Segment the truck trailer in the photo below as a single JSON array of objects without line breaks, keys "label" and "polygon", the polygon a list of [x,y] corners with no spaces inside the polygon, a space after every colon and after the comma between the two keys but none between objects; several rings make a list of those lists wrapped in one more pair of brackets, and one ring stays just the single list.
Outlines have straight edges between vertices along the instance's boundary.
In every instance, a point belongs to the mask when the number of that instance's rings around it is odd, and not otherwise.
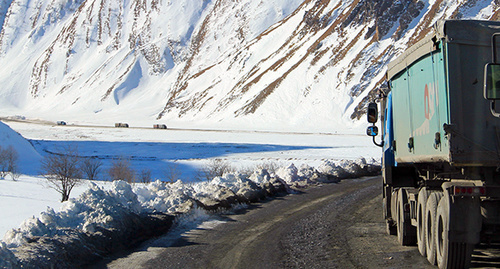
[{"label": "truck trailer", "polygon": [[[418,245],[419,252],[433,264],[437,264],[439,268],[466,268],[470,267],[472,251],[479,244],[488,244],[500,241],[500,105],[496,107],[496,101],[500,100],[500,65],[496,59],[499,51],[495,42],[500,36],[500,21],[459,20],[445,20],[436,22],[431,33],[410,47],[399,57],[389,64],[386,76],[388,86],[380,90],[378,98],[368,105],[368,121],[373,125],[368,127],[367,134],[373,137],[373,142],[382,148],[383,205],[388,234],[396,235],[401,245]],[[377,138],[379,113],[381,122],[381,139]]]}]

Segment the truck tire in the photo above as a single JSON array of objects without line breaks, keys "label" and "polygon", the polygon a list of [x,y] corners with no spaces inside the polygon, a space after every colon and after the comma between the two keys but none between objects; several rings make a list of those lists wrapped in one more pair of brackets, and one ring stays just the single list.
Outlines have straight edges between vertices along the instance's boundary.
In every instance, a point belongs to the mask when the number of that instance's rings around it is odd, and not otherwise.
[{"label": "truck tire", "polygon": [[397,208],[398,210],[397,204],[398,206],[398,197],[399,189],[396,189],[392,191],[390,208],[391,212],[391,216],[393,227],[395,227],[394,231],[396,232],[394,235],[397,235],[397,229],[398,217]]},{"label": "truck tire", "polygon": [[450,242],[449,238],[450,224],[450,200],[448,196],[443,196],[440,200],[437,211],[435,226],[436,259],[439,268],[470,268],[471,258],[474,245],[464,242]]},{"label": "truck tire", "polygon": [[[384,212],[384,217],[386,220],[386,233],[389,235],[397,235],[397,228],[395,223],[393,220],[393,216],[395,215],[391,215],[389,220],[389,213],[393,214],[391,213],[393,212]],[[383,205],[384,211],[386,210],[391,211],[390,206],[390,204],[386,204],[389,202],[387,201],[392,202],[392,199],[391,199],[386,196],[386,197],[383,198]],[[388,195],[391,197],[392,197],[392,195]]]},{"label": "truck tire", "polygon": [[409,212],[405,212],[405,206],[408,202],[406,191],[403,189],[398,189],[397,210],[397,234],[399,243],[403,246],[408,246],[415,245],[416,241],[416,232],[415,227],[411,225],[411,221]]},{"label": "truck tire", "polygon": [[427,259],[432,265],[436,265],[436,249],[435,238],[434,233],[435,233],[434,229],[438,203],[444,193],[440,192],[432,192],[428,198],[426,205],[425,222],[425,226],[424,230],[425,230],[426,253]]},{"label": "truck tire", "polygon": [[426,187],[422,187],[418,194],[417,207],[417,243],[419,252],[422,256],[426,257],[426,220],[425,218],[426,214],[426,205],[428,198],[431,193]]}]

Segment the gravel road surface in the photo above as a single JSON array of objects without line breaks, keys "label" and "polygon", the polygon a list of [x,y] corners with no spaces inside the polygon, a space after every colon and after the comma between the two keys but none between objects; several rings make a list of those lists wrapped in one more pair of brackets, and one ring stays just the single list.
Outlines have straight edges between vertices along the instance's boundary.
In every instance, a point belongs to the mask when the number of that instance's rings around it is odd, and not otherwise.
[{"label": "gravel road surface", "polygon": [[223,215],[196,228],[178,233],[174,231],[162,238],[147,243],[131,253],[126,253],[96,265],[92,268],[434,268],[418,252],[417,247],[403,247],[398,245],[396,237],[386,235],[381,205],[381,177],[344,180],[336,184],[325,184],[308,188],[301,193],[272,199]]}]

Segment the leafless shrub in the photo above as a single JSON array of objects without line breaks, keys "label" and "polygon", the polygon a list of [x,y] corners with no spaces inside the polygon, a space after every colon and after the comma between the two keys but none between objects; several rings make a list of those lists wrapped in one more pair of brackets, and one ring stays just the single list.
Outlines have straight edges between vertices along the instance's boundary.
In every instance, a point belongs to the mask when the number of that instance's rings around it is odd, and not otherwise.
[{"label": "leafless shrub", "polygon": [[6,159],[7,159],[5,152],[5,151],[0,145],[0,178],[5,178],[8,172],[7,171],[7,163]]},{"label": "leafless shrub", "polygon": [[221,159],[212,159],[199,171],[198,176],[201,179],[211,180],[216,177],[225,175],[223,173],[227,173],[235,171],[235,170],[228,162]]},{"label": "leafless shrub", "polygon": [[111,180],[121,180],[125,181],[129,183],[134,183],[135,181],[135,172],[132,168],[129,160],[124,158],[120,158],[113,161],[111,166],[108,171],[109,177],[110,175]]},{"label": "leafless shrub", "polygon": [[253,165],[241,168],[238,172],[247,176],[251,176],[255,171],[258,171],[264,169],[270,174],[275,174],[278,169],[284,165],[271,161],[267,161],[261,163],[253,164]]},{"label": "leafless shrub", "polygon": [[45,156],[41,163],[42,174],[45,178],[47,180],[48,186],[54,189],[62,195],[61,202],[67,201],[73,188],[82,182],[81,175],[81,171],[79,166],[80,160],[77,149],[76,147],[68,146],[63,148],[57,153],[50,154]]},{"label": "leafless shrub", "polygon": [[145,169],[142,169],[139,175],[139,182],[144,183],[150,183],[151,181],[152,175],[151,177],[152,172],[151,169],[147,168],[143,168]]},{"label": "leafless shrub", "polygon": [[13,171],[9,172],[13,181],[17,181],[19,178],[20,177],[20,173],[16,171]]},{"label": "leafless shrub", "polygon": [[10,145],[8,148],[4,149],[3,150],[0,146],[0,178],[5,178],[6,174],[10,174],[13,180],[17,180],[19,176],[17,172],[17,166],[18,154],[16,150]]},{"label": "leafless shrub", "polygon": [[255,170],[256,172],[257,168],[256,166],[245,166],[238,169],[238,173],[240,173],[248,177],[250,177],[254,172]]},{"label": "leafless shrub", "polygon": [[177,163],[169,163],[165,169],[164,171],[164,175],[166,179],[170,182],[176,182],[179,178],[181,174],[181,172]]},{"label": "leafless shrub", "polygon": [[81,168],[82,172],[86,176],[88,180],[95,180],[98,176],[101,171],[102,161],[97,158],[93,157],[89,158],[85,158],[82,162]]},{"label": "leafless shrub", "polygon": [[276,173],[276,172],[281,166],[281,165],[275,162],[269,161],[257,165],[257,169],[263,169],[267,170],[268,173],[272,174]]}]

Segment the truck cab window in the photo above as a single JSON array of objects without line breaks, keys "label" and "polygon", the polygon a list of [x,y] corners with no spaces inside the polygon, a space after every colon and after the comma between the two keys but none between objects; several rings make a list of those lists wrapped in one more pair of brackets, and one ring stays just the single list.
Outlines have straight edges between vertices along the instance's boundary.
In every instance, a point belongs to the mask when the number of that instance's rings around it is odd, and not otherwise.
[{"label": "truck cab window", "polygon": [[485,67],[485,78],[484,93],[484,97],[489,100],[496,100],[500,99],[500,64],[496,64],[488,63]]}]

